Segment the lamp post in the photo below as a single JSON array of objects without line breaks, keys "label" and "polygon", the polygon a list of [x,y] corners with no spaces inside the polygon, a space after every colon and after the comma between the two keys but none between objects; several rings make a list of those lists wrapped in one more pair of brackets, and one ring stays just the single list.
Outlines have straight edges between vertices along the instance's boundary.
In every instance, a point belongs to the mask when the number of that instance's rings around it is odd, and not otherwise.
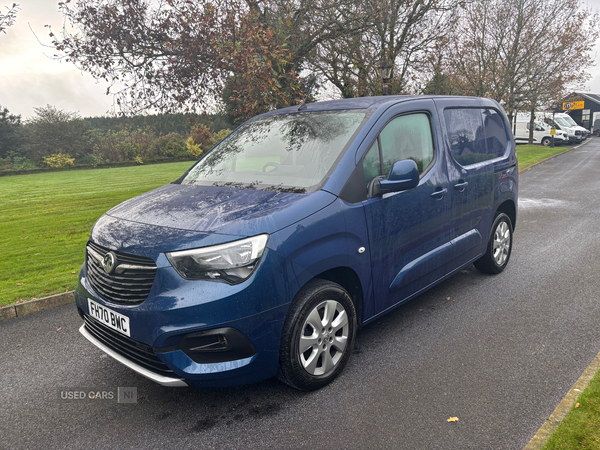
[{"label": "lamp post", "polygon": [[556,131],[555,126],[555,114],[559,107],[559,103],[553,103],[552,106],[552,113],[553,111],[552,122],[553,122],[551,130],[551,142],[550,147],[555,147],[555,135]]},{"label": "lamp post", "polygon": [[519,90],[515,90],[513,94],[513,105],[514,109],[513,130],[513,135],[516,134],[517,111],[518,111],[517,105],[518,103],[521,99],[520,97],[521,93]]},{"label": "lamp post", "polygon": [[383,95],[388,95],[388,86],[387,84],[390,78],[392,66],[386,56],[381,61],[379,68],[378,67],[379,74],[383,82]]}]

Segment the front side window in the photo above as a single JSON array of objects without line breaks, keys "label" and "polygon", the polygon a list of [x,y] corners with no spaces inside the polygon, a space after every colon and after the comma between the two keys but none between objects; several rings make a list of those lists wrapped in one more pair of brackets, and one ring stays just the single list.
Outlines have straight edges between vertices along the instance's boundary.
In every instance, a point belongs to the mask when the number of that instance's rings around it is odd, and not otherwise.
[{"label": "front side window", "polygon": [[396,117],[386,125],[372,145],[363,160],[363,167],[365,179],[367,185],[377,176],[388,176],[393,163],[400,160],[411,159],[416,162],[420,174],[425,172],[434,160],[434,149],[431,125],[428,116],[424,112]]},{"label": "front side window", "polygon": [[195,165],[183,180],[182,184],[216,185],[273,190],[292,190],[296,192],[307,192],[310,188],[320,184],[330,172],[343,151],[367,119],[367,111],[337,111],[335,112],[319,112],[278,115],[256,120],[242,126],[223,141]]}]

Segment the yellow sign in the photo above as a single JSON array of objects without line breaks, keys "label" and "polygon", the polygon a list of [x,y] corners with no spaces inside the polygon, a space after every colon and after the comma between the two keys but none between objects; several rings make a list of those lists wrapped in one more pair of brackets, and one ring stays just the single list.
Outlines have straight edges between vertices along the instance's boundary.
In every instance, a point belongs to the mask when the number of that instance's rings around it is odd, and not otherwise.
[{"label": "yellow sign", "polygon": [[584,101],[576,101],[572,102],[567,102],[563,103],[563,110],[567,110],[582,109],[584,108]]},{"label": "yellow sign", "polygon": [[556,133],[556,128],[554,127],[552,127],[550,131],[550,133],[553,137]]}]

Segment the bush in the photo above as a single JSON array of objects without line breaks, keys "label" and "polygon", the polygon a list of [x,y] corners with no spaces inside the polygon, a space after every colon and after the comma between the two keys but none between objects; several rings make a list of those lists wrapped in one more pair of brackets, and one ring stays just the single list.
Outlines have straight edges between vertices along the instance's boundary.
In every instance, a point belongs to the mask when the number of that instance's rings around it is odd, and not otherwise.
[{"label": "bush", "polygon": [[77,163],[80,165],[97,165],[97,161],[96,160],[92,155],[88,154],[86,154],[79,158],[78,157]]},{"label": "bush", "polygon": [[185,140],[179,133],[171,133],[167,135],[159,137],[154,143],[154,153],[159,156],[170,158],[182,158],[190,156]]},{"label": "bush", "polygon": [[231,133],[231,129],[224,129],[214,134],[210,143],[211,147],[211,148]]},{"label": "bush", "polygon": [[53,154],[49,156],[43,157],[44,163],[50,167],[55,168],[60,168],[69,166],[73,166],[75,159],[70,157],[68,154],[63,154],[61,151],[57,154]]},{"label": "bush", "polygon": [[12,167],[13,170],[26,170],[39,168],[36,162],[31,160],[24,157],[18,157],[13,160]]},{"label": "bush", "polygon": [[191,132],[191,136],[195,144],[200,146],[200,147],[205,149],[209,146],[212,139],[212,135],[208,127],[202,124],[197,127],[193,128]]},{"label": "bush", "polygon": [[200,145],[195,143],[193,138],[190,136],[186,142],[187,149],[188,153],[196,158],[198,158],[202,155],[203,151]]}]

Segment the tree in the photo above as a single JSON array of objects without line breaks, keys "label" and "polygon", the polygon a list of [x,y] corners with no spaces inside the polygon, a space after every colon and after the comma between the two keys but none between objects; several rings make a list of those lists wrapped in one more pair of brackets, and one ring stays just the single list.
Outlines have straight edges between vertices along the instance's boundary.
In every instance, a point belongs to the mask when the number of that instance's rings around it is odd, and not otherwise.
[{"label": "tree", "polygon": [[340,90],[343,97],[353,97],[369,95],[381,95],[381,81],[377,70],[384,58],[392,62],[392,72],[390,81],[391,93],[414,92],[418,90],[418,79],[421,71],[425,68],[429,55],[436,54],[438,49],[455,22],[460,3],[458,0],[375,0],[370,2],[363,2],[358,5],[366,11],[363,19],[367,25],[362,33],[351,35],[344,39],[337,39],[323,43],[316,51],[318,56],[314,59],[314,66],[324,77]]},{"label": "tree", "polygon": [[60,110],[53,106],[48,106],[34,109],[36,116],[24,125],[25,141],[24,147],[27,158],[39,163],[45,157],[55,154],[62,153],[72,157],[79,158],[87,153],[86,124],[77,113],[67,112]]},{"label": "tree", "polygon": [[7,11],[4,15],[0,11],[0,32],[6,33],[6,28],[7,28],[13,25],[16,19],[16,15],[18,10],[20,9],[18,4],[13,3],[11,7],[6,7]]},{"label": "tree", "polygon": [[590,75],[585,71],[593,62],[591,57],[592,49],[599,36],[599,15],[581,8],[579,0],[481,0],[467,5],[457,31],[451,40],[445,62],[447,73],[451,73],[455,84],[464,94],[491,97],[502,103],[511,119],[517,106],[528,111],[533,111],[563,97],[568,89],[582,84]]},{"label": "tree", "polygon": [[21,116],[11,114],[7,108],[0,105],[0,158],[5,158],[9,155],[9,151],[13,154],[19,154],[21,145]]},{"label": "tree", "polygon": [[60,9],[66,19],[67,25],[58,36],[49,31],[60,57],[65,58],[96,78],[109,81],[121,111],[127,113],[138,112],[151,108],[165,112],[185,109],[198,110],[214,105],[216,100],[224,102],[229,113],[241,120],[259,112],[299,103],[304,96],[303,81],[298,74],[307,67],[317,48],[327,42],[359,33],[372,23],[366,16],[364,5],[350,0],[202,0],[195,2],[184,0],[166,0],[159,2],[140,0],[77,0],[60,4]]}]

